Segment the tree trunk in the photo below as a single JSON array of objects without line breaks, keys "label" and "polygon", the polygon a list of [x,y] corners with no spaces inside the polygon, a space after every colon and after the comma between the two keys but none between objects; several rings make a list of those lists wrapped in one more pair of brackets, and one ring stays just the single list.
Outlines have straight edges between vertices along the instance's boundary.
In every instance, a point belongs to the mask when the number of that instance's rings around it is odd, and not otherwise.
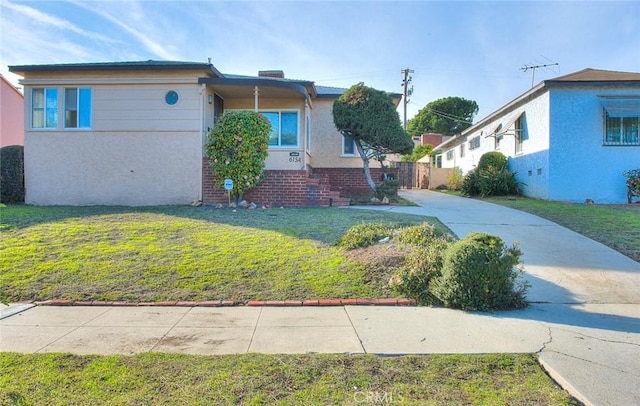
[{"label": "tree trunk", "polygon": [[376,185],[372,178],[370,173],[369,162],[369,158],[363,148],[359,140],[356,140],[355,144],[361,158],[363,162],[363,168],[366,181],[374,193],[376,192]]}]

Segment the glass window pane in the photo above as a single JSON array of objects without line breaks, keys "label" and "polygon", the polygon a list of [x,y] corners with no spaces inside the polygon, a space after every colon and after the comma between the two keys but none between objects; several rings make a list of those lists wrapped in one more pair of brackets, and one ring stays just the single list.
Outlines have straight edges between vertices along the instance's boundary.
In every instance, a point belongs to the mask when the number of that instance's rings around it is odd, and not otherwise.
[{"label": "glass window pane", "polygon": [[279,145],[279,114],[276,112],[263,112],[262,115],[266,117],[270,121],[271,125],[271,131],[269,139],[268,145]]},{"label": "glass window pane", "polygon": [[607,115],[606,120],[606,128],[605,143],[620,143],[621,125],[621,121],[620,117],[611,117]]},{"label": "glass window pane", "polygon": [[79,119],[78,126],[81,128],[91,128],[91,114],[92,110],[91,105],[91,88],[81,88],[79,91]]},{"label": "glass window pane", "polygon": [[349,137],[343,136],[343,154],[346,155],[355,155],[355,145],[353,139]]},{"label": "glass window pane", "polygon": [[33,110],[32,115],[32,127],[35,128],[43,128],[44,126],[44,109],[41,109],[37,110]]},{"label": "glass window pane", "polygon": [[293,112],[282,112],[281,115],[281,146],[298,146],[298,126],[297,113]]},{"label": "glass window pane", "polygon": [[622,120],[622,142],[626,144],[638,144],[638,121],[639,121],[638,117],[623,117]]},{"label": "glass window pane", "polygon": [[32,108],[44,108],[44,89],[40,88],[41,89],[33,89],[32,94]]},{"label": "glass window pane", "polygon": [[46,128],[58,128],[58,90],[53,88],[48,88],[45,93],[46,101]]}]

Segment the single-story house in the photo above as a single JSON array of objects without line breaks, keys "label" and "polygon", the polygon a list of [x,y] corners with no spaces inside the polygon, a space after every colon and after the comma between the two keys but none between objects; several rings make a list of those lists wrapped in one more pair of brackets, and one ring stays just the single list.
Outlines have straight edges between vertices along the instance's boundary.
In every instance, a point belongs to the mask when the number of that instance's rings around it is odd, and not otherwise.
[{"label": "single-story house", "polygon": [[[204,153],[206,137],[224,111],[248,109],[260,112],[273,122],[264,182],[244,194],[248,201],[288,206],[323,206],[345,204],[352,197],[370,193],[363,174],[362,163],[352,141],[346,140],[335,128],[332,116],[332,104],[346,89],[318,86],[313,81],[286,79],[282,71],[260,71],[257,77],[223,74],[210,63],[151,61],[9,66],[10,70],[24,78],[25,167],[26,203],[42,205],[132,205],[186,204],[196,201],[210,203],[226,201],[224,188],[214,187],[214,178]],[[372,162],[374,179],[382,179],[381,169]],[[390,94],[397,106],[401,94]]]},{"label": "single-story house", "polygon": [[15,145],[24,145],[24,97],[20,90],[7,80],[4,76],[0,74],[0,147]]},{"label": "single-story house", "polygon": [[624,171],[640,167],[640,73],[585,69],[574,73],[543,81],[459,134],[434,148],[435,159],[445,168],[458,167],[465,173],[475,168],[480,156],[489,151],[499,151],[508,157],[509,170],[517,173],[517,180],[523,183],[523,191],[526,196],[547,200],[577,202],[593,201],[597,203],[627,203]]}]

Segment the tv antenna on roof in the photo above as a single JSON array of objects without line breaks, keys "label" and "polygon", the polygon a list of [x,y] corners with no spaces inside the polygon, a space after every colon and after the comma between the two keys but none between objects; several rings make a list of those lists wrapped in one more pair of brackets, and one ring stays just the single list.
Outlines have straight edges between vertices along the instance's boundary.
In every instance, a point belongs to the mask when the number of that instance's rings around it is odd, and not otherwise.
[{"label": "tv antenna on roof", "polygon": [[521,68],[519,69],[525,72],[528,70],[532,70],[532,82],[531,87],[535,86],[534,85],[535,75],[535,70],[538,68],[542,68],[552,66],[557,66],[560,64],[556,63],[549,63],[551,64],[537,65],[525,65]]}]

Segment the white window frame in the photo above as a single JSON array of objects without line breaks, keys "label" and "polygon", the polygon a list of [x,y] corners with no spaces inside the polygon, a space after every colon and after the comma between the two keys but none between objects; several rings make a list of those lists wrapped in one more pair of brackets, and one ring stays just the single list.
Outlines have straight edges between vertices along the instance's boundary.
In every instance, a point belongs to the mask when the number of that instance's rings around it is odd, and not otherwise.
[{"label": "white window frame", "polygon": [[454,156],[454,151],[453,149],[446,151],[446,160],[453,160]]},{"label": "white window frame", "polygon": [[[60,114],[59,116],[60,94],[58,87],[35,87],[31,89],[30,123],[30,128],[34,130],[56,130],[59,128]],[[42,111],[43,119],[43,126],[36,126],[34,120],[36,108],[34,103],[36,91],[42,91],[43,103],[43,107],[37,107],[37,111]],[[47,93],[53,93],[55,90],[55,107],[49,108],[52,112],[53,110],[55,119],[53,123],[48,124],[47,119],[48,114],[47,113],[48,108],[47,105]]]},{"label": "white window frame", "polygon": [[[262,114],[271,113],[277,113],[278,115],[279,124],[278,145],[269,144],[267,149],[296,149],[300,148],[300,118],[301,114],[299,109],[270,109],[266,110],[259,110],[258,112]],[[282,113],[296,113],[296,145],[281,145],[282,136],[281,129]]]},{"label": "white window frame", "polygon": [[[64,103],[63,107],[64,111],[63,127],[67,130],[84,130],[92,128],[93,110],[93,90],[88,87],[63,87]],[[75,106],[67,106],[67,91],[72,91],[75,90],[76,95]],[[67,114],[71,111],[76,111],[75,125],[69,126],[67,124]],[[81,105],[81,94],[88,91],[88,111],[85,111],[87,106]],[[80,124],[88,120],[88,124],[84,125]],[[85,114],[89,117],[84,117]]]},{"label": "white window frame", "polygon": [[480,136],[476,136],[469,141],[469,150],[473,150],[479,148],[480,146]]},{"label": "white window frame", "polygon": [[[355,140],[353,138],[342,135],[342,148],[341,146],[342,151],[342,156],[347,157],[355,157],[357,154],[357,148],[355,144]],[[346,148],[346,145],[347,147],[349,141],[351,141],[352,151],[354,152],[348,152]]]}]

